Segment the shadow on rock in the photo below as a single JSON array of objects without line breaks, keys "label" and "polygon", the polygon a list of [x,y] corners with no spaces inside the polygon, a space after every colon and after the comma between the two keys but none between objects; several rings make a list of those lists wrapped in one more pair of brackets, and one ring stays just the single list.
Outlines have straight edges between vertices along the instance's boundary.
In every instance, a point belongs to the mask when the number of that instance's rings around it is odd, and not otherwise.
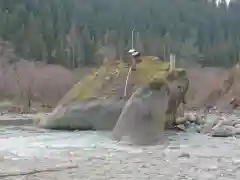
[{"label": "shadow on rock", "polygon": [[113,139],[120,141],[122,138],[127,136],[133,143],[146,145],[158,142],[161,138],[164,131],[165,119],[165,113],[168,107],[168,103],[169,97],[165,93],[166,89],[164,88],[158,91],[147,89],[140,89],[135,93],[133,95],[129,100],[125,106],[123,110],[113,131]]},{"label": "shadow on rock", "polygon": [[52,113],[39,123],[39,126],[44,128],[62,130],[111,130],[113,129],[125,103],[125,101],[123,100],[107,99],[109,100],[95,100],[72,103],[71,105],[65,106],[61,106],[55,109]]}]

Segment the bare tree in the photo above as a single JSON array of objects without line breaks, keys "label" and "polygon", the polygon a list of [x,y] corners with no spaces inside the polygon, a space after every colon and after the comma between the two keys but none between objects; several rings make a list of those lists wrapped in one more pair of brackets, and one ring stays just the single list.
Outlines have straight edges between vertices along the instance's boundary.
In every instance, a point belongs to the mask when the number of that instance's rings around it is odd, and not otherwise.
[{"label": "bare tree", "polygon": [[75,23],[72,23],[72,26],[66,39],[67,39],[67,42],[70,47],[71,55],[71,68],[75,68],[76,66],[76,58],[75,60],[76,54],[77,38],[78,36],[76,27]]}]

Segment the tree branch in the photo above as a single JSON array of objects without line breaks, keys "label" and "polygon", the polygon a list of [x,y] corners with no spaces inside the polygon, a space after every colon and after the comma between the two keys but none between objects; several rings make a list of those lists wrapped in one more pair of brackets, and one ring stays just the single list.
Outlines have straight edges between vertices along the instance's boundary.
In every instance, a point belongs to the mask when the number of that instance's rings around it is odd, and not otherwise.
[{"label": "tree branch", "polygon": [[52,168],[40,169],[35,169],[27,171],[18,172],[14,172],[0,173],[0,178],[12,177],[17,176],[23,176],[37,174],[45,172],[55,172],[68,169],[74,169],[80,167],[77,165],[72,165],[68,166],[64,166]]}]

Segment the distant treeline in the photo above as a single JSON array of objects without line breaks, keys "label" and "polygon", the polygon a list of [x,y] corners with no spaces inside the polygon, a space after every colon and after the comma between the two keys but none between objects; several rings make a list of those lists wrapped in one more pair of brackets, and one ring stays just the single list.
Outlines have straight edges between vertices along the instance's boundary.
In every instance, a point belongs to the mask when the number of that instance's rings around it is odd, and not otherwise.
[{"label": "distant treeline", "polygon": [[19,56],[34,61],[44,61],[48,63],[61,64],[70,68],[75,68],[80,66],[93,65],[99,62],[107,49],[115,59],[119,59],[123,58],[127,49],[131,47],[131,32],[134,27],[135,31],[135,43],[136,47],[142,54],[159,56],[165,58],[172,52],[176,54],[177,58],[181,58],[190,61],[197,61],[204,65],[230,66],[236,63],[240,58],[240,3],[237,1],[232,1],[228,7],[224,0],[221,0],[217,6],[215,1],[205,0],[0,0],[0,36],[2,40],[11,42]]}]

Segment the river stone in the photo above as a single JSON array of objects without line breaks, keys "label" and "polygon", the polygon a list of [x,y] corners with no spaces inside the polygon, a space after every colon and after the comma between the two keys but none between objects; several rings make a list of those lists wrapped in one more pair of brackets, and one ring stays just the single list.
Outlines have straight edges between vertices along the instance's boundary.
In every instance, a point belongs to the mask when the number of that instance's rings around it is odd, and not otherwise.
[{"label": "river stone", "polygon": [[200,132],[205,134],[206,133],[210,133],[211,132],[213,127],[218,123],[218,120],[215,116],[215,118],[212,116],[207,116],[206,121],[206,122],[203,126],[201,130],[202,131]]},{"label": "river stone", "polygon": [[184,131],[185,133],[187,131],[186,126],[184,124],[180,124],[176,126],[180,131]]},{"label": "river stone", "polygon": [[187,120],[185,116],[183,117],[177,117],[176,119],[176,123],[177,125],[184,124]]},{"label": "river stone", "polygon": [[228,119],[224,121],[223,121],[222,125],[231,126],[235,126],[235,125],[240,123],[240,121],[238,120]]},{"label": "river stone", "polygon": [[236,128],[235,127],[235,131],[237,135],[240,135],[240,127]]},{"label": "river stone", "polygon": [[204,116],[202,115],[197,115],[196,120],[195,124],[196,123],[198,125],[204,125],[206,122],[206,120]]},{"label": "river stone", "polygon": [[192,123],[192,122],[196,122],[197,118],[197,117],[198,116],[193,113],[187,113],[185,116],[186,119]]},{"label": "river stone", "polygon": [[235,128],[231,126],[227,126],[223,125],[225,126],[221,126],[213,130],[212,129],[211,136],[216,137],[227,137],[231,136],[236,135],[236,128]]},{"label": "river stone", "polygon": [[77,130],[75,129],[84,130],[112,130],[114,127],[120,114],[125,103],[125,101],[123,100],[110,99],[106,100],[94,100],[71,103],[66,106],[61,106],[57,108],[50,114],[44,119],[39,122],[39,126],[45,128],[56,129],[61,130]]},{"label": "river stone", "polygon": [[202,132],[201,131],[201,126],[193,123],[190,123],[192,124],[188,127],[187,132],[198,133]]}]

